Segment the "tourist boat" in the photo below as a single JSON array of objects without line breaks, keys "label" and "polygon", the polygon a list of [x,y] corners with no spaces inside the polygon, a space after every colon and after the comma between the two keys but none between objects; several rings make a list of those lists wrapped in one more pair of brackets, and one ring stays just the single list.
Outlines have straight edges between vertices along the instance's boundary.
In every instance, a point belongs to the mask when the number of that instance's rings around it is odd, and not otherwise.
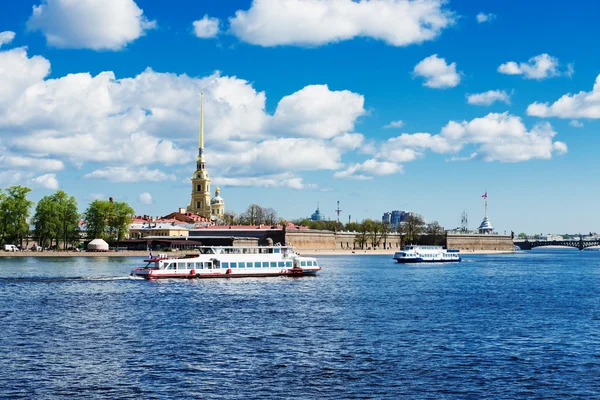
[{"label": "tourist boat", "polygon": [[147,279],[172,278],[226,278],[249,277],[278,276],[296,276],[315,275],[321,268],[315,258],[301,256],[293,251],[292,247],[285,246],[215,247],[200,247],[198,254],[189,254],[177,257],[163,254],[143,260],[147,263],[145,267],[134,268],[130,275]]},{"label": "tourist boat", "polygon": [[445,249],[440,246],[427,246],[409,245],[402,248],[402,251],[395,253],[393,258],[399,263],[421,263],[444,262],[460,262],[461,258],[459,254],[460,250],[450,249]]}]

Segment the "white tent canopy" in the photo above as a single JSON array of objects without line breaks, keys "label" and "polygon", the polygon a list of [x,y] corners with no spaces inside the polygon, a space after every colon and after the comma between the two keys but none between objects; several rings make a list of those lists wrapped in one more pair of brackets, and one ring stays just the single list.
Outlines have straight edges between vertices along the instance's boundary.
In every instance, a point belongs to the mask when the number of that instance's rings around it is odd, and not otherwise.
[{"label": "white tent canopy", "polygon": [[98,238],[93,240],[89,243],[87,247],[88,251],[109,251],[109,244],[102,239]]}]

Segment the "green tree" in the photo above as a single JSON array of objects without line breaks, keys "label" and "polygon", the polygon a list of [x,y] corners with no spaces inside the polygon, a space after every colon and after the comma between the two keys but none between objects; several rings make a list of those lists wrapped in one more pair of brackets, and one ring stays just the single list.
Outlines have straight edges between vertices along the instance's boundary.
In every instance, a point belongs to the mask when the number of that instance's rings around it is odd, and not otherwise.
[{"label": "green tree", "polygon": [[122,202],[101,200],[93,200],[84,213],[84,219],[87,225],[87,231],[88,239],[101,238],[111,242],[115,241],[119,242],[124,238],[135,212],[126,202]]},{"label": "green tree", "polygon": [[403,235],[403,241],[411,244],[415,244],[419,239],[423,231],[423,227],[424,223],[423,219],[419,215],[413,214],[409,214],[405,219],[398,227],[398,232]]},{"label": "green tree", "polygon": [[526,239],[527,238],[527,234],[523,232],[522,232],[518,234],[518,238],[522,239]]},{"label": "green tree", "polygon": [[58,221],[57,214],[57,209],[52,197],[53,196],[44,196],[37,204],[34,216],[33,217],[32,222],[34,226],[34,233],[39,246],[46,248],[52,245],[53,239],[58,238],[57,231],[58,233],[57,225]]},{"label": "green tree", "polygon": [[12,186],[6,189],[6,193],[0,196],[0,244],[11,243],[17,243],[22,246],[23,238],[27,238],[29,231],[28,219],[33,202],[27,199],[27,195],[32,189],[18,185],[19,186]]},{"label": "green tree", "polygon": [[111,206],[109,201],[101,200],[94,200],[89,205],[84,214],[84,220],[87,226],[87,239],[92,240],[96,238],[108,239],[107,232],[108,231],[107,224]]},{"label": "green tree", "polygon": [[79,239],[79,217],[77,201],[74,196],[69,196],[66,192],[59,190],[52,196],[52,200],[56,207],[56,218],[57,236],[63,243],[63,249],[66,250],[68,245],[76,243]]},{"label": "green tree", "polygon": [[131,224],[133,216],[135,215],[134,209],[125,202],[116,202],[110,202],[111,205],[108,220],[108,224],[109,232],[111,232],[110,239],[119,242],[124,239],[125,236],[128,231],[128,225]]},{"label": "green tree", "polygon": [[429,238],[432,245],[440,245],[442,241],[444,232],[444,229],[436,220],[428,225],[425,231]]}]

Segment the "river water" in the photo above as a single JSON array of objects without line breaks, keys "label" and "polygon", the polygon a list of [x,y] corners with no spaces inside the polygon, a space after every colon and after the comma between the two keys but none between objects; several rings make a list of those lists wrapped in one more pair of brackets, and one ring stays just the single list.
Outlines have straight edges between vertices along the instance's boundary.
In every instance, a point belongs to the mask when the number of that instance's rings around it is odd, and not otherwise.
[{"label": "river water", "polygon": [[141,264],[137,258],[0,258],[0,398],[59,399],[67,397],[125,399],[199,398],[216,399],[289,398],[300,399],[393,398],[496,398],[600,398],[600,251],[536,250],[506,255],[466,255],[464,263],[449,265],[398,265],[388,256],[342,256],[318,258],[323,268],[318,277],[143,281],[127,277],[130,269]]}]

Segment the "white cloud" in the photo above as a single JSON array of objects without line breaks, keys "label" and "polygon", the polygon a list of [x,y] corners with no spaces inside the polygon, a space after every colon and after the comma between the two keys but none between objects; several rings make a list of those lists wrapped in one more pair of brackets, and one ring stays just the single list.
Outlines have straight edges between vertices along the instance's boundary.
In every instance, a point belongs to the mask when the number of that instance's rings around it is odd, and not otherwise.
[{"label": "white cloud", "polygon": [[527,109],[527,114],[531,116],[544,117],[575,118],[586,118],[595,119],[600,118],[600,75],[598,75],[590,92],[581,91],[576,94],[565,94],[552,104],[535,102],[529,105]]},{"label": "white cloud", "polygon": [[[523,75],[524,78],[540,80],[561,75],[558,69],[559,63],[558,59],[545,53],[531,58],[525,63],[522,62],[518,64],[516,62],[512,61],[502,64],[498,68],[498,72],[510,75]],[[573,73],[572,67],[567,72],[568,75]]]},{"label": "white cloud", "polygon": [[46,174],[41,176],[31,179],[31,183],[35,186],[44,188],[52,190],[59,190],[59,183],[56,177],[56,174]]},{"label": "white cloud", "polygon": [[157,169],[150,170],[143,166],[141,169],[132,169],[125,167],[107,167],[107,168],[96,170],[85,175],[84,178],[91,179],[98,179],[107,180],[113,182],[138,182],[147,181],[156,182],[175,179],[175,175],[166,173]]},{"label": "white cloud", "polygon": [[[506,113],[490,113],[484,117],[462,122],[451,121],[441,129],[440,133],[435,135],[428,133],[402,134],[383,143],[372,152],[377,158],[394,162],[407,162],[424,156],[426,150],[441,154],[459,154],[452,159],[468,159],[488,161],[515,162],[524,161],[532,159],[550,159],[554,153],[563,154],[567,152],[567,145],[558,141],[553,142],[553,138],[556,134],[550,124],[544,123],[534,126],[531,130],[527,129],[520,118]],[[466,148],[473,149],[468,157],[461,157],[459,153]]]},{"label": "white cloud", "polygon": [[405,123],[401,120],[394,120],[396,121],[392,121],[388,124],[384,126],[385,129],[396,128],[401,128],[404,124]]},{"label": "white cloud", "polygon": [[222,177],[215,178],[221,185],[226,186],[249,187],[280,188],[303,189],[317,189],[317,184],[308,184],[304,183],[302,178],[291,173],[279,174],[267,175],[259,177],[238,177],[234,178]]},{"label": "white cloud", "polygon": [[[218,72],[201,78],[158,72],[148,69],[133,77],[117,79],[111,70],[97,74],[77,73],[49,79],[50,63],[44,57],[29,57],[24,48],[0,51],[0,118],[0,141],[5,148],[1,151],[6,168],[19,169],[46,168],[57,172],[68,163],[84,169],[89,163],[99,164],[85,177],[124,182],[151,180],[174,179],[172,165],[191,172],[197,148],[200,91],[204,91],[205,133],[206,156],[209,169],[226,178],[255,177],[258,183],[261,176],[343,168],[343,154],[360,148],[364,141],[364,135],[352,132],[359,117],[366,114],[363,95],[345,90],[331,90],[325,85],[309,85],[281,99],[272,115],[266,111],[266,94],[256,90],[248,81],[235,77],[221,76]],[[291,177],[287,185],[300,186]]]},{"label": "white cloud", "polygon": [[146,30],[156,27],[155,21],[148,21],[141,10],[133,0],[43,0],[39,6],[34,6],[32,14],[27,22],[27,29],[34,31],[42,31],[49,45],[64,48],[87,48],[97,50],[118,50],[145,34]]},{"label": "white cloud", "polygon": [[255,174],[270,175],[284,171],[300,171],[333,170],[341,167],[341,157],[342,153],[339,148],[332,147],[324,140],[304,138],[277,138],[263,141],[246,147],[245,150],[221,152],[215,152],[211,154],[210,158],[215,166],[223,173],[233,177],[244,176]]},{"label": "white cloud", "polygon": [[230,29],[237,37],[246,42],[263,46],[291,45],[304,46],[318,46],[328,43],[349,40],[356,37],[368,37],[383,41],[394,46],[405,46],[434,39],[447,27],[454,23],[454,14],[443,7],[446,1],[438,0],[362,0],[358,1],[346,0],[254,0],[249,10],[239,10],[230,20]]},{"label": "white cloud", "polygon": [[20,168],[39,171],[59,171],[64,169],[64,165],[62,161],[53,159],[38,158],[15,155],[7,154],[9,155],[0,155],[0,166],[8,168]]},{"label": "white cloud", "polygon": [[496,18],[496,15],[492,13],[488,13],[488,14],[481,12],[476,15],[476,19],[478,23],[490,22]]},{"label": "white cloud", "polygon": [[9,31],[2,31],[4,32],[0,32],[0,47],[5,44],[12,42],[15,36],[15,32]]},{"label": "white cloud", "polygon": [[351,131],[357,118],[365,113],[363,96],[346,90],[338,91],[330,91],[327,85],[309,85],[291,95],[283,97],[278,104],[272,123],[272,128],[279,131],[287,130],[291,133],[303,136],[322,138],[330,138],[345,132]]},{"label": "white cloud", "polygon": [[141,204],[145,204],[147,205],[152,204],[152,196],[151,194],[147,192],[142,192],[144,193],[140,193],[138,200]]},{"label": "white cloud", "polygon": [[359,133],[345,133],[336,137],[331,140],[331,144],[342,152],[354,150],[360,147],[364,141],[364,136]]},{"label": "white cloud", "polygon": [[570,126],[578,128],[582,128],[584,125],[581,121],[575,120],[571,120],[569,124]]},{"label": "white cloud", "polygon": [[486,92],[475,94],[467,95],[467,103],[474,105],[481,105],[488,106],[498,101],[510,104],[510,95],[505,92],[507,91],[491,90]]},{"label": "white cloud", "polygon": [[220,22],[218,18],[212,18],[206,15],[201,19],[193,22],[194,34],[199,38],[211,38],[216,37],[219,33],[219,22]]},{"label": "white cloud", "polygon": [[456,70],[456,63],[447,64],[444,58],[440,58],[435,54],[420,61],[414,68],[413,74],[425,78],[424,86],[432,88],[440,88],[442,89],[455,87],[459,84],[461,79]]},{"label": "white cloud", "polygon": [[393,162],[383,161],[379,161],[375,159],[370,159],[362,163],[352,164],[345,170],[336,172],[334,175],[335,178],[345,178],[361,180],[366,180],[371,179],[375,176],[379,176],[388,175],[400,172],[403,172],[403,167]]}]

